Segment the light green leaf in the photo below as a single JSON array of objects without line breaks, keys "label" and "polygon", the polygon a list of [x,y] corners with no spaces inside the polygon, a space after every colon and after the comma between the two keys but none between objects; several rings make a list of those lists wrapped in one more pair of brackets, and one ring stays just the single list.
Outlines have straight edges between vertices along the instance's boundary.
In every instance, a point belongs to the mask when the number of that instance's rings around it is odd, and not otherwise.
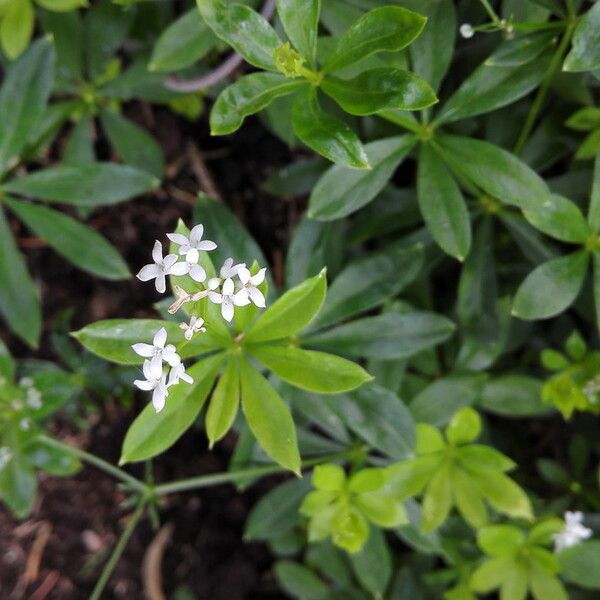
[{"label": "light green leaf", "polygon": [[514,561],[506,558],[495,558],[485,562],[474,571],[471,577],[469,584],[470,588],[479,593],[486,593],[498,588],[514,569]]},{"label": "light green leaf", "polygon": [[388,6],[374,9],[361,16],[343,35],[339,37],[335,48],[326,61],[323,68],[327,72],[337,71],[371,55],[381,51],[392,52],[398,51],[410,44],[421,32],[427,20],[418,14],[396,6]]},{"label": "light green leaf", "polygon": [[129,428],[125,437],[121,454],[120,464],[145,460],[162,453],[172,446],[187,429],[192,425],[199,413],[211,390],[218,371],[225,357],[222,352],[204,359],[198,362],[187,370],[187,374],[191,376],[194,380],[193,384],[182,382],[175,386],[171,387],[164,407],[161,412],[157,413],[151,403],[147,405]]},{"label": "light green leaf", "polygon": [[481,419],[476,411],[468,406],[458,411],[452,418],[445,431],[446,437],[449,443],[453,445],[459,445],[468,443],[473,441],[480,435],[481,429]]},{"label": "light green leaf", "polygon": [[475,529],[485,526],[488,520],[487,511],[481,494],[468,475],[461,468],[453,467],[451,471],[452,490],[456,507],[466,521]]},{"label": "light green leaf", "polygon": [[16,0],[7,5],[0,24],[0,43],[4,51],[9,59],[14,59],[20,56],[28,46],[32,36],[35,22],[35,15],[33,6],[31,0]]},{"label": "light green leaf", "polygon": [[520,529],[507,525],[494,525],[480,529],[477,533],[477,541],[479,546],[490,556],[501,558],[508,558],[516,555],[525,543],[525,535]]},{"label": "light green leaf", "polygon": [[292,44],[299,53],[307,60],[310,66],[315,66],[319,20],[321,5],[321,0],[277,0],[277,11],[285,31]]},{"label": "light green leaf", "polygon": [[532,565],[530,569],[529,578],[529,584],[535,600],[569,600],[569,595],[559,579],[536,565]]},{"label": "light green leaf", "polygon": [[544,181],[527,165],[512,154],[491,143],[461,136],[440,135],[436,138],[447,162],[456,172],[464,176],[490,195],[504,203],[526,209],[535,209],[542,206],[547,202],[550,193]]},{"label": "light green leaf", "polygon": [[203,18],[216,35],[236,50],[247,62],[256,67],[268,70],[276,70],[273,60],[273,51],[282,44],[276,32],[264,18],[249,7],[242,4],[226,2],[222,0],[195,0]]},{"label": "light green leaf", "polygon": [[375,468],[365,468],[352,475],[348,483],[348,490],[353,493],[358,494],[362,494],[375,492],[381,489],[385,485],[386,481],[383,469]]},{"label": "light green leaf", "polygon": [[[5,115],[0,124],[0,175],[15,164],[21,152],[32,135],[37,129],[44,116],[48,99],[53,83],[54,62],[55,58],[51,42],[46,38],[36,41],[24,56],[23,56],[6,71],[0,93],[0,115]],[[16,2],[17,5],[30,3]],[[1,25],[7,24],[5,18]]]},{"label": "light green leaf", "polygon": [[228,361],[213,393],[210,401],[206,415],[206,430],[209,441],[209,445],[211,450],[215,443],[224,437],[231,427],[237,414],[240,401],[240,386],[239,363],[236,357],[232,357]]},{"label": "light green leaf", "polygon": [[562,551],[557,555],[561,565],[561,576],[569,582],[582,587],[590,589],[600,590],[600,540],[586,541]]},{"label": "light green leaf", "polygon": [[312,485],[318,490],[335,492],[342,491],[346,483],[346,475],[344,470],[340,465],[334,464],[323,464],[315,467],[312,474]]},{"label": "light green leaf", "polygon": [[346,124],[322,110],[317,99],[317,91],[313,88],[309,88],[296,96],[292,111],[292,121],[294,132],[306,145],[329,160],[342,166],[360,169],[366,169],[370,168],[365,150],[355,132]]},{"label": "light green leaf", "polygon": [[0,207],[0,311],[3,315],[10,329],[31,346],[36,346],[41,329],[41,312],[35,286],[28,273],[26,265],[18,249],[3,212]]},{"label": "light green leaf", "polygon": [[102,125],[109,139],[117,153],[124,162],[152,174],[159,179],[163,177],[164,171],[164,157],[160,146],[154,138],[148,132],[120,114],[112,110],[102,110],[101,115]]},{"label": "light green leaf", "polygon": [[351,114],[362,116],[373,114],[385,109],[412,110],[420,110],[437,102],[435,93],[428,83],[419,77],[407,71],[386,67],[382,67],[363,71],[353,79],[343,79],[332,77],[325,77],[321,84],[321,89],[338,103],[342,109]]},{"label": "light green leaf", "polygon": [[431,478],[426,488],[422,505],[421,528],[423,532],[428,533],[438,528],[447,519],[453,504],[451,477],[450,468],[445,465],[437,469]]},{"label": "light green leaf", "polygon": [[385,186],[398,166],[408,154],[416,142],[415,137],[410,135],[402,135],[381,140],[367,144],[364,147],[371,169],[358,171],[339,165],[335,165],[328,169],[318,181],[311,194],[309,204],[309,217],[320,220],[329,221],[349,215],[373,200]]},{"label": "light green leaf", "polygon": [[471,240],[471,226],[469,212],[459,187],[443,162],[429,144],[425,143],[421,145],[418,167],[418,176],[417,185],[419,206],[426,224],[432,236],[444,251],[462,261],[469,252]]},{"label": "light green leaf", "polygon": [[588,268],[588,254],[584,249],[570,254],[553,259],[541,265],[528,275],[519,288],[514,299],[512,314],[517,317],[526,320],[546,319],[561,313],[572,304],[580,292]]},{"label": "light green leaf", "polygon": [[195,8],[188,11],[169,25],[160,35],[153,49],[149,65],[150,71],[171,72],[190,66],[207,54],[217,44],[217,38],[203,20],[198,10]]},{"label": "light green leaf", "polygon": [[244,340],[248,343],[254,343],[285,338],[298,332],[310,323],[321,307],[325,298],[327,285],[325,271],[323,269],[319,274],[306,280],[302,283],[286,292],[257,319],[247,332]]},{"label": "light green leaf", "polygon": [[446,443],[444,440],[442,435],[438,429],[427,423],[417,423],[416,428],[417,439],[416,450],[417,454],[424,454],[437,453],[443,451],[446,447]]},{"label": "light green leaf", "polygon": [[235,132],[241,125],[246,117],[258,112],[267,106],[276,98],[290,94],[299,89],[308,85],[306,81],[299,79],[294,80],[277,73],[259,72],[242,77],[224,89],[217,98],[210,114],[210,127],[212,135],[223,135]]},{"label": "light green leaf", "polygon": [[566,126],[577,131],[591,131],[600,127],[600,108],[589,106],[590,107],[585,107],[578,110],[569,117],[565,123]]},{"label": "light green leaf", "polygon": [[3,185],[4,191],[23,195],[38,199],[83,206],[94,206],[114,204],[141,194],[157,186],[159,182],[155,177],[148,173],[132,167],[110,163],[95,163],[55,167],[38,171],[10,181]]},{"label": "light green leaf", "polygon": [[470,444],[457,449],[457,456],[459,461],[467,470],[475,472],[500,471],[509,471],[517,466],[511,459],[492,447],[478,444]]},{"label": "light green leaf", "polygon": [[489,471],[485,473],[472,474],[474,480],[482,493],[493,507],[500,512],[507,514],[513,517],[518,517],[526,519],[533,519],[533,514],[531,504],[528,497],[522,489],[508,477],[502,473]]},{"label": "light green leaf", "polygon": [[295,426],[289,410],[281,398],[268,382],[246,359],[242,359],[240,367],[242,406],[248,425],[262,448],[277,463],[299,475],[300,475],[300,457],[298,449]]},{"label": "light green leaf", "polygon": [[364,369],[355,363],[337,356],[325,353],[305,350],[291,346],[263,345],[247,347],[248,353],[262,363],[282,380],[302,389],[319,393],[336,393],[348,391],[358,387],[364,383],[373,379]]},{"label": "light green leaf", "polygon": [[55,210],[28,202],[5,199],[5,202],[18,217],[38,236],[45,241],[66,259],[84,270],[104,278],[112,280],[124,279],[130,277],[130,272],[126,264],[113,246],[103,237],[94,230]]},{"label": "light green leaf", "polygon": [[15,516],[20,519],[24,518],[30,513],[33,508],[37,489],[37,479],[32,466],[27,463],[26,459],[21,453],[21,449],[10,446],[11,458],[0,470],[0,496]]},{"label": "light green leaf", "polygon": [[563,70],[572,72],[589,71],[600,68],[600,5],[595,3],[590,9],[579,21],[574,34],[572,42],[572,48],[565,60],[563,66]]},{"label": "light green leaf", "polygon": [[408,523],[407,511],[397,497],[382,493],[365,493],[354,498],[353,502],[363,513],[367,519],[379,527],[386,528],[394,528]]}]

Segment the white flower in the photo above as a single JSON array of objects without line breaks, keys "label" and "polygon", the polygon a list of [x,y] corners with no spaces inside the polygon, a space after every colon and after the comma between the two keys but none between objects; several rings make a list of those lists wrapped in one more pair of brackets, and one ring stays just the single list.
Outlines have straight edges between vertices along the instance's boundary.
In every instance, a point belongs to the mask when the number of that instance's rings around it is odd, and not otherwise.
[{"label": "white flower", "polygon": [[152,279],[156,279],[155,283],[156,289],[160,294],[166,292],[166,275],[183,275],[187,273],[187,263],[177,263],[177,254],[169,254],[163,258],[162,253],[162,244],[156,240],[152,253],[154,264],[145,265],[136,276],[142,281],[148,281]]},{"label": "white flower", "polygon": [[245,267],[241,267],[238,271],[238,276],[245,290],[247,291],[249,298],[258,308],[265,308],[266,304],[264,296],[262,292],[257,287],[262,284],[265,278],[266,268],[261,268],[256,274],[252,276],[249,270]]},{"label": "white flower", "polygon": [[12,452],[10,448],[6,446],[2,446],[4,447],[0,447],[0,470],[2,470],[12,459]]},{"label": "white flower", "polygon": [[204,319],[195,316],[191,316],[189,324],[187,323],[181,323],[179,327],[185,331],[184,336],[187,341],[191,340],[194,334],[198,332],[206,332],[206,328],[203,327]]},{"label": "white flower", "polygon": [[460,26],[460,34],[463,38],[467,39],[472,38],[475,32],[471,24],[467,23],[465,23]]},{"label": "white flower", "polygon": [[166,375],[161,372],[158,376],[152,371],[151,362],[152,361],[146,360],[143,365],[143,373],[146,379],[144,380],[135,380],[134,385],[140,389],[146,391],[153,390],[152,399],[153,406],[158,414],[164,407],[166,398],[168,395],[168,387],[166,381]]},{"label": "white flower", "polygon": [[182,234],[176,233],[167,234],[167,237],[173,242],[179,245],[179,255],[187,255],[190,250],[207,251],[213,250],[217,248],[217,244],[209,240],[202,240],[204,229],[203,224],[198,224],[191,230],[189,238]]},{"label": "white flower", "polygon": [[170,344],[165,346],[167,339],[167,333],[165,329],[161,327],[154,336],[152,345],[144,343],[139,343],[132,345],[132,349],[140,356],[151,359],[149,367],[155,378],[159,378],[162,373],[162,362],[165,361],[172,367],[178,365],[181,361],[174,345]]},{"label": "white flower", "polygon": [[184,363],[180,363],[174,367],[170,369],[167,387],[178,384],[180,380],[182,380],[190,384],[194,382],[193,378],[185,372],[185,368],[183,364]]},{"label": "white flower", "polygon": [[217,304],[221,304],[221,314],[226,321],[231,322],[234,315],[234,306],[247,306],[250,302],[247,290],[243,289],[243,288],[236,293],[235,290],[235,284],[231,278],[226,278],[223,284],[221,293],[210,291],[208,296],[211,301]]},{"label": "white flower", "polygon": [[206,271],[202,266],[198,264],[199,258],[199,253],[197,249],[193,248],[186,253],[185,262],[187,272],[191,278],[197,282],[204,282],[206,279]]},{"label": "white flower", "polygon": [[555,553],[578,544],[583,540],[590,538],[593,532],[582,524],[583,517],[583,513],[579,511],[575,512],[566,511],[564,516],[565,520],[565,527],[558,533],[553,535],[553,539],[555,544]]},{"label": "white flower", "polygon": [[238,274],[239,269],[246,267],[245,263],[234,264],[234,260],[230,257],[225,260],[220,270],[220,275],[221,279],[232,278]]}]

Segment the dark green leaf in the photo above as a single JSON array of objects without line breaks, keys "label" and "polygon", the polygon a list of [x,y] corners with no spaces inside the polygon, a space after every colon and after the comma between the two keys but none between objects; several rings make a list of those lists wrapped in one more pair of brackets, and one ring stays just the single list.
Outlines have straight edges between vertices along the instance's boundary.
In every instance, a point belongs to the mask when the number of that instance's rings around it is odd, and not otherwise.
[{"label": "dark green leaf", "polygon": [[74,126],[70,134],[69,140],[65,147],[63,155],[63,162],[66,164],[75,165],[96,162],[93,135],[93,129],[94,125],[91,118],[83,116]]},{"label": "dark green leaf", "polygon": [[287,35],[295,49],[307,60],[310,66],[314,66],[316,58],[318,28],[321,5],[321,0],[277,0],[277,11]]},{"label": "dark green leaf", "polygon": [[542,383],[538,379],[522,375],[506,375],[486,383],[483,389],[479,406],[490,412],[505,416],[529,416],[542,414],[548,412],[548,406],[543,404],[541,400]]},{"label": "dark green leaf", "polygon": [[588,71],[600,68],[600,5],[595,3],[585,15],[580,19],[575,31],[572,42],[572,48],[564,62],[563,69],[566,71]]},{"label": "dark green leaf", "polygon": [[571,583],[589,589],[600,590],[600,540],[591,540],[576,545],[559,552],[557,555],[561,565],[561,576]]},{"label": "dark green leaf", "polygon": [[275,572],[277,579],[283,590],[293,598],[300,600],[327,600],[329,593],[329,587],[309,569],[303,565],[290,561],[282,561],[275,563]]},{"label": "dark green leaf", "polygon": [[393,569],[391,553],[384,535],[379,528],[371,527],[367,540],[360,552],[350,555],[350,559],[353,570],[357,578],[364,588],[370,592],[374,598],[383,598],[392,576]]},{"label": "dark green leaf", "polygon": [[239,362],[235,357],[231,357],[228,361],[224,370],[212,395],[206,415],[206,430],[209,441],[210,449],[218,441],[224,437],[232,426],[238,411],[240,400],[240,385]]}]

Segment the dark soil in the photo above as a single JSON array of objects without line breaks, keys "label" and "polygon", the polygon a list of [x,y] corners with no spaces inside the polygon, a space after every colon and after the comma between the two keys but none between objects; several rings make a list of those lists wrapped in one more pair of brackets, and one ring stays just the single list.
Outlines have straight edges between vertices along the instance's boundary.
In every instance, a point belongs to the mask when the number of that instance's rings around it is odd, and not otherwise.
[{"label": "dark soil", "polygon": [[[276,278],[280,279],[283,251],[300,209],[295,203],[284,203],[263,192],[260,186],[271,171],[291,161],[290,151],[253,119],[238,134],[227,138],[207,139],[207,122],[190,125],[159,109],[152,114],[133,106],[130,115],[141,121],[160,141],[167,157],[167,176],[161,189],[133,201],[95,211],[86,221],[114,244],[135,273],[148,259],[154,239],[164,240],[180,217],[190,224],[195,196],[199,190],[219,195],[250,230],[264,250]],[[88,467],[71,479],[42,478],[36,506],[31,517],[20,523],[14,520],[0,507],[0,599],[65,600],[87,598],[130,513],[119,505],[126,497],[113,480],[94,468]],[[183,585],[198,599],[231,600],[282,598],[272,577],[270,555],[264,546],[242,542],[243,528],[249,509],[273,482],[266,481],[241,494],[231,485],[180,494],[166,500],[161,512],[161,525],[169,524],[173,529],[162,560],[162,588],[168,598]],[[136,281],[106,282],[75,269],[37,240],[17,221],[10,222],[31,270],[41,289],[45,329],[39,350],[33,352],[0,325],[0,334],[16,357],[56,358],[49,342],[49,331],[56,316],[67,307],[74,308],[72,330],[99,319],[153,316],[152,305],[158,298],[152,287]],[[162,481],[225,470],[234,441],[228,438],[214,451],[209,453],[203,433],[191,430],[164,456],[155,461],[155,478]],[[55,425],[57,435],[116,464],[125,430],[146,401],[141,398],[130,412],[111,402],[102,405],[100,419],[84,434],[75,432],[70,424]],[[102,597],[135,599],[145,597],[143,590],[142,562],[156,533],[146,519],[137,528]]]}]

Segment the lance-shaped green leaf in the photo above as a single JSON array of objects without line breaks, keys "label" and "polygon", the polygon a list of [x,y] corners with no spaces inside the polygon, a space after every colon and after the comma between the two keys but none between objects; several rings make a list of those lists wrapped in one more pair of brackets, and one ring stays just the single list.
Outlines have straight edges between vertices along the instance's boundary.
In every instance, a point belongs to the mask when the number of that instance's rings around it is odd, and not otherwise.
[{"label": "lance-shaped green leaf", "polygon": [[242,4],[226,2],[222,0],[196,0],[198,8],[203,18],[216,35],[236,50],[249,63],[256,67],[268,70],[276,70],[273,59],[273,51],[282,44],[278,35],[265,18],[247,6]]},{"label": "lance-shaped green leaf", "polygon": [[362,16],[338,39],[334,50],[327,59],[324,65],[324,71],[329,72],[339,70],[375,53],[385,51],[398,51],[410,44],[421,32],[426,22],[426,18],[418,14],[400,7],[392,6],[375,8]]},{"label": "lance-shaped green leaf", "polygon": [[55,210],[43,206],[21,201],[5,199],[5,202],[18,217],[38,236],[49,243],[49,245],[65,258],[82,269],[107,279],[124,279],[130,276],[128,267],[115,248],[108,243],[106,239],[92,229],[80,223],[68,216]]},{"label": "lance-shaped green leaf", "polygon": [[321,155],[335,163],[348,167],[359,169],[366,169],[370,168],[365,150],[356,133],[345,123],[323,111],[317,100],[317,93],[314,88],[310,88],[296,96],[292,111],[292,121],[294,132],[302,142]]},{"label": "lance-shaped green leaf", "polygon": [[0,311],[3,315],[10,329],[32,346],[36,346],[41,328],[41,313],[36,290],[28,272],[26,265],[17,247],[7,221],[0,207]]},{"label": "lance-shaped green leaf", "polygon": [[18,1],[14,2],[3,3],[3,7],[2,19],[0,23],[0,44],[6,55],[9,59],[14,59],[20,56],[26,49],[31,39],[35,23],[35,13],[32,2],[28,1]]},{"label": "lance-shaped green leaf", "polygon": [[154,46],[149,65],[150,71],[167,72],[176,71],[192,65],[208,53],[217,44],[217,39],[200,15],[198,10],[194,8],[177,19],[162,32]]},{"label": "lance-shaped green leaf", "polygon": [[4,191],[23,195],[38,199],[85,206],[97,206],[117,203],[146,192],[159,184],[159,180],[149,173],[132,167],[110,163],[96,163],[54,167],[38,171],[10,181],[3,185]]},{"label": "lance-shaped green leaf", "polygon": [[316,276],[308,279],[285,293],[260,316],[249,329],[245,337],[246,343],[253,343],[286,338],[296,333],[308,325],[320,309],[325,298],[327,286],[325,268]]},{"label": "lance-shaped green leaf", "polygon": [[349,558],[354,572],[358,580],[367,591],[371,594],[373,598],[383,598],[394,572],[392,556],[384,534],[381,530],[371,525],[368,537],[362,549],[356,553],[350,554]]},{"label": "lance-shaped green leaf", "polygon": [[401,359],[410,357],[426,349],[436,346],[449,338],[455,330],[455,324],[442,316],[431,312],[411,311],[403,313],[390,312],[377,316],[360,319],[308,337],[303,339],[303,344],[323,350],[358,357],[385,359]]},{"label": "lance-shaped green leaf", "polygon": [[111,319],[95,322],[72,334],[86,349],[107,360],[122,364],[142,364],[144,359],[135,353],[131,347],[135,343],[150,343],[155,333],[161,328],[166,328],[168,342],[182,346],[177,350],[183,358],[194,356],[221,348],[219,342],[208,333],[194,336],[190,342],[184,341],[183,333],[176,322],[147,319]]},{"label": "lance-shaped green leaf", "polygon": [[348,391],[358,387],[373,378],[361,367],[355,363],[337,356],[321,352],[310,351],[291,346],[260,345],[248,347],[247,351],[253,357],[262,363],[279,378],[299,388],[318,393],[335,393]]},{"label": "lance-shaped green leaf", "polygon": [[512,154],[489,142],[460,136],[440,135],[436,139],[447,163],[457,172],[461,174],[491,196],[505,203],[525,209],[535,209],[542,206],[548,199],[550,193],[544,181],[527,165]]},{"label": "lance-shaped green leaf", "polygon": [[37,488],[37,479],[32,465],[29,464],[19,447],[8,446],[10,454],[10,459],[0,471],[0,493],[2,500],[10,509],[13,514],[18,518],[24,518],[31,512],[35,499]]},{"label": "lance-shaped green leaf", "polygon": [[321,84],[321,89],[338,103],[342,109],[351,114],[361,116],[373,114],[385,109],[414,110],[420,110],[437,102],[436,94],[426,81],[408,71],[387,67],[383,67],[364,71],[352,79],[343,79],[332,77],[325,77]]},{"label": "lance-shaped green leaf", "polygon": [[164,173],[164,159],[161,148],[155,139],[145,130],[113,110],[103,110],[101,114],[101,120],[104,130],[117,153],[124,162],[128,164],[148,172],[160,179]]},{"label": "lance-shaped green leaf", "polygon": [[186,371],[195,381],[191,384],[183,382],[169,388],[169,392],[163,409],[158,414],[150,403],[146,406],[127,431],[122,450],[120,464],[146,460],[163,452],[172,446],[187,429],[191,426],[198,415],[211,390],[218,371],[224,359],[223,352],[199,361]]},{"label": "lance-shaped green leaf", "polygon": [[450,466],[443,466],[436,471],[429,481],[426,488],[422,505],[421,526],[423,532],[428,533],[440,526],[447,518],[452,507],[453,501],[451,470]]},{"label": "lance-shaped green leaf", "polygon": [[600,540],[591,540],[576,545],[566,549],[558,553],[558,558],[562,567],[561,574],[567,581],[579,586],[589,589],[600,590]]},{"label": "lance-shaped green leaf", "polygon": [[493,380],[486,384],[483,389],[479,406],[487,411],[500,415],[513,416],[527,416],[543,414],[548,412],[548,406],[543,404],[541,400],[542,382],[536,378],[520,375],[507,375]]},{"label": "lance-shaped green leaf", "polygon": [[398,166],[405,158],[416,143],[416,138],[411,135],[402,135],[381,140],[365,145],[365,149],[371,169],[367,170],[354,170],[338,165],[331,167],[319,180],[310,196],[309,209],[309,216],[315,219],[328,221],[341,218],[354,212],[374,199],[385,186]]},{"label": "lance-shaped green leaf", "polygon": [[599,329],[600,329],[600,255],[597,253],[593,253],[593,264],[592,279],[594,302],[596,318],[596,322]]},{"label": "lance-shaped green leaf", "polygon": [[600,153],[596,158],[594,164],[594,170],[590,203],[588,214],[588,222],[591,228],[596,232],[600,231]]},{"label": "lance-shaped green leaf", "polygon": [[519,486],[507,476],[502,473],[495,471],[479,471],[475,472],[471,471],[471,477],[481,492],[491,505],[498,511],[517,518],[532,519],[533,513],[530,501],[523,489]]},{"label": "lance-shaped green leaf", "polygon": [[239,360],[235,357],[230,357],[211,398],[206,415],[206,430],[209,440],[210,448],[212,448],[216,442],[223,438],[232,426],[238,411],[240,400],[240,385]]},{"label": "lance-shaped green leaf", "polygon": [[372,308],[382,303],[387,299],[397,294],[417,277],[422,267],[424,254],[422,244],[417,244],[408,247],[392,248],[360,259],[348,265],[334,280],[328,291],[323,307],[311,325],[311,329],[321,328]]},{"label": "lance-shaped green leaf", "polygon": [[600,5],[595,3],[585,15],[580,20],[573,36],[572,47],[564,62],[563,69],[570,72],[589,71],[600,68]]},{"label": "lance-shaped green leaf", "polygon": [[514,66],[499,66],[494,62],[495,58],[494,54],[471,74],[444,106],[436,121],[442,123],[452,122],[458,120],[489,112],[510,104],[526,95],[539,85],[544,76],[553,53],[550,48],[535,60]]},{"label": "lance-shaped green leaf", "polygon": [[518,66],[526,64],[538,58],[548,47],[552,45],[555,38],[555,33],[551,31],[537,31],[504,41],[486,60],[484,64],[488,66]]},{"label": "lance-shaped green leaf", "polygon": [[565,242],[576,243],[585,243],[591,234],[591,230],[579,208],[568,199],[552,193],[543,205],[523,211],[524,217],[537,229],[554,238]]},{"label": "lance-shaped green leaf", "polygon": [[242,408],[250,429],[265,452],[279,464],[295,473],[300,475],[300,459],[294,422],[288,408],[281,398],[269,383],[246,359],[242,359],[240,365]]},{"label": "lance-shaped green leaf", "polygon": [[309,65],[314,67],[316,58],[318,28],[321,5],[321,0],[277,0],[277,11],[280,18],[286,34],[294,47],[309,63]]},{"label": "lance-shaped green leaf", "polygon": [[517,317],[526,320],[546,319],[557,315],[565,310],[574,302],[580,291],[586,274],[588,263],[588,253],[583,249],[573,253],[553,259],[541,265],[528,275],[519,288],[514,300],[512,314]]},{"label": "lance-shaped green leaf", "polygon": [[71,132],[63,153],[63,163],[75,165],[79,164],[96,162],[93,134],[93,120],[89,117],[83,116],[75,125]]},{"label": "lance-shaped green leaf", "polygon": [[289,94],[309,84],[305,81],[300,79],[290,79],[279,73],[268,73],[262,72],[244,76],[231,85],[227,87],[219,94],[210,114],[210,126],[212,135],[225,135],[233,132],[241,126],[245,118],[267,107],[275,98]]},{"label": "lance-shaped green leaf", "polygon": [[429,144],[422,144],[419,157],[417,185],[419,206],[427,227],[434,239],[444,251],[462,261],[469,252],[471,240],[471,226],[469,214],[464,198],[456,182],[439,156]]},{"label": "lance-shaped green leaf", "polygon": [[329,595],[329,586],[324,582],[311,570],[305,566],[290,560],[278,560],[275,565],[274,569],[278,584],[290,597],[297,598],[304,598],[314,600],[325,600]]},{"label": "lance-shaped green leaf", "polygon": [[[54,51],[50,40],[45,38],[34,43],[25,55],[24,55],[7,70],[0,93],[0,114],[4,116],[0,124],[0,175],[14,164],[33,132],[35,132],[45,112],[48,98],[53,84],[54,60]],[[20,5],[29,3],[14,3]]]}]

